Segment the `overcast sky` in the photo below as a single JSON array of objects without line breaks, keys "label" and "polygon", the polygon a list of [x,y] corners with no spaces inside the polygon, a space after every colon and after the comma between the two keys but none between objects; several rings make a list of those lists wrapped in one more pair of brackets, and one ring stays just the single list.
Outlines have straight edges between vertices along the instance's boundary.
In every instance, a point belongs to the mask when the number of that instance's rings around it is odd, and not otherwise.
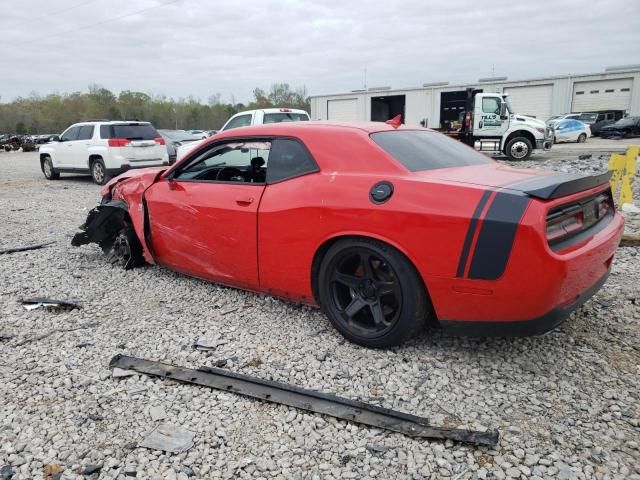
[{"label": "overcast sky", "polygon": [[640,64],[640,0],[581,1],[577,0],[495,1],[460,0],[435,2],[427,0],[310,1],[290,0],[22,0],[0,0],[0,102],[34,93],[85,91],[92,82],[116,92],[129,89],[178,98],[192,95],[205,101],[213,94],[220,93],[223,101],[248,101],[255,86],[266,89],[274,82],[287,82],[293,86],[306,86],[310,94],[341,92],[363,87],[367,70],[366,86],[417,86],[430,81],[470,82],[495,74],[517,79],[559,74],[600,72],[609,65]]}]

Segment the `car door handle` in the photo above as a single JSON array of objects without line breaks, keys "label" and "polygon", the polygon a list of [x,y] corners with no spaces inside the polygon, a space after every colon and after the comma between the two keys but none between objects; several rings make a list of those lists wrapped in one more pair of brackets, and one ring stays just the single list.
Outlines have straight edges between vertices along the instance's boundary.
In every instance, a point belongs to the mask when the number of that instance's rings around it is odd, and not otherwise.
[{"label": "car door handle", "polygon": [[243,206],[247,206],[253,203],[254,199],[250,197],[246,197],[244,198],[236,199],[236,203],[239,205]]}]

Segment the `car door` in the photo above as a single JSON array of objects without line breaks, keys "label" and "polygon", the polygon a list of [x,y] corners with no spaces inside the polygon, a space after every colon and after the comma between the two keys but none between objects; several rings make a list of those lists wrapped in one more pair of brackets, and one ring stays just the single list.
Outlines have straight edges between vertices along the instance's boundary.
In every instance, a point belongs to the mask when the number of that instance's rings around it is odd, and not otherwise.
[{"label": "car door", "polygon": [[59,168],[73,168],[74,164],[74,147],[80,130],[80,126],[72,126],[65,131],[60,137],[60,142],[55,144],[55,151],[53,161],[54,167]]},{"label": "car door", "polygon": [[570,136],[571,132],[569,131],[568,124],[569,120],[561,120],[555,124],[555,137],[558,142],[565,142],[570,140]]},{"label": "car door", "polygon": [[73,167],[81,169],[89,169],[88,160],[89,154],[88,152],[91,145],[91,140],[93,137],[94,129],[94,125],[81,125],[79,131],[77,138],[73,143]]},{"label": "car door", "polygon": [[250,141],[228,140],[212,144],[208,150],[183,163],[181,168],[152,185],[144,194],[148,211],[149,241],[154,256],[159,263],[186,274],[234,286],[251,289],[259,289],[257,249],[257,211],[265,186],[265,167],[270,147],[270,141]]}]

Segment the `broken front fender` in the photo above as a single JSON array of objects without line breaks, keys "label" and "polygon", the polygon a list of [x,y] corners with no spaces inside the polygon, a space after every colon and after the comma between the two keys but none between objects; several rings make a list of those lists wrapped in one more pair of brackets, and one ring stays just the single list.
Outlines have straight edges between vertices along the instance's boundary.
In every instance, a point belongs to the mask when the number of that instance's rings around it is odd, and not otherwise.
[{"label": "broken front fender", "polygon": [[113,200],[104,202],[90,211],[84,224],[80,226],[81,232],[76,233],[71,242],[72,246],[78,246],[96,242],[102,249],[106,253],[110,250],[117,235],[128,224],[128,206],[123,200]]}]

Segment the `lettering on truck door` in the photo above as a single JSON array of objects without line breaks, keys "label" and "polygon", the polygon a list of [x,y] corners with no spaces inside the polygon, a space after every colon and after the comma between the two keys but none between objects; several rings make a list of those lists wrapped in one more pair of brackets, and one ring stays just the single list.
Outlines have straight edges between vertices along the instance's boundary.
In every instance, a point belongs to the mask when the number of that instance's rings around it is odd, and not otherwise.
[{"label": "lettering on truck door", "polygon": [[501,99],[496,96],[482,96],[481,99],[480,112],[475,115],[474,124],[474,134],[477,136],[501,136],[503,132],[503,124],[504,120],[501,119],[500,114]]}]

